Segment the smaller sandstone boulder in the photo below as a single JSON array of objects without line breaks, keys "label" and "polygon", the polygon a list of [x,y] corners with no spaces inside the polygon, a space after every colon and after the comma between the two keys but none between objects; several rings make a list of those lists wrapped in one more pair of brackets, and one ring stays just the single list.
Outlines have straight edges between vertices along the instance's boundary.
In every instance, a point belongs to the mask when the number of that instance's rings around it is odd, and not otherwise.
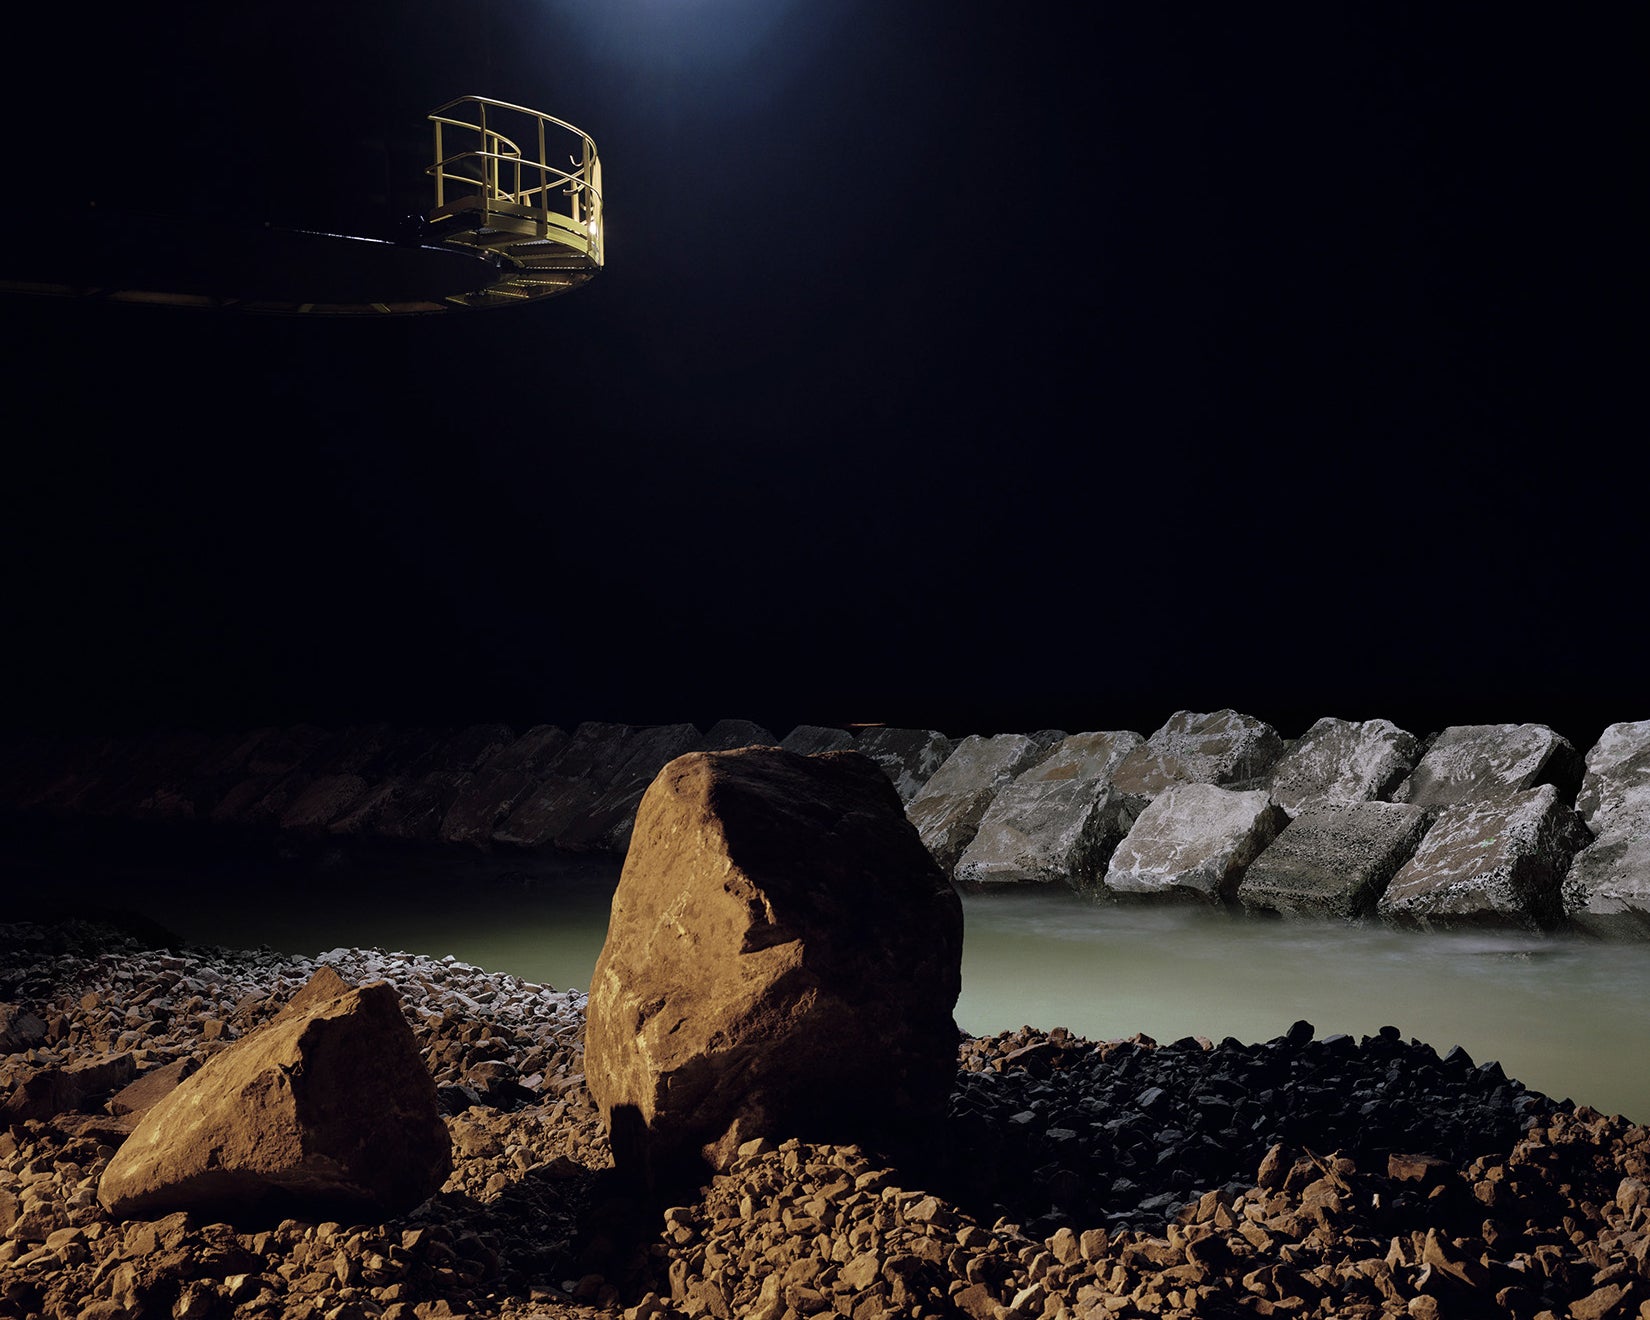
[{"label": "smaller sandstone boulder", "polygon": [[1166,786],[1141,814],[1114,853],[1105,876],[1105,888],[1117,895],[1159,898],[1188,898],[1213,903],[1231,901],[1248,866],[1282,829],[1288,818],[1262,790],[1232,791],[1207,784],[1183,783]]},{"label": "smaller sandstone boulder", "polygon": [[1312,806],[1386,799],[1410,772],[1419,753],[1419,739],[1383,719],[1357,722],[1325,717],[1317,721],[1274,765],[1269,778],[1271,798],[1293,816]]},{"label": "smaller sandstone boulder", "polygon": [[336,973],[323,968],[327,980],[311,994],[300,993],[273,1021],[217,1054],[150,1109],[107,1166],[98,1188],[99,1201],[116,1218],[155,1217],[181,1210],[240,1223],[302,1216],[358,1219],[405,1212],[439,1190],[451,1170],[450,1140],[436,1104],[435,1087],[392,987],[382,981],[334,995]]},{"label": "smaller sandstone boulder", "polygon": [[1438,806],[1512,799],[1522,792],[1545,785],[1554,785],[1562,802],[1574,802],[1583,772],[1583,758],[1568,741],[1543,724],[1498,724],[1492,725],[1451,726],[1438,735],[1426,749],[1415,769],[1393,794],[1393,800],[1424,806]]},{"label": "smaller sandstone boulder", "polygon": [[1371,912],[1395,873],[1412,856],[1432,821],[1429,810],[1405,804],[1364,801],[1345,803],[1322,803],[1305,808],[1259,855],[1245,873],[1237,889],[1237,900],[1247,909],[1301,915],[1350,918]]},{"label": "smaller sandstone boulder", "polygon": [[1195,783],[1230,786],[1257,780],[1271,768],[1284,749],[1278,732],[1265,722],[1229,709],[1203,714],[1181,710],[1129,755],[1113,776],[1113,787],[1120,792],[1150,800],[1172,784]]},{"label": "smaller sandstone boulder", "polygon": [[955,750],[955,741],[936,731],[876,726],[862,730],[855,742],[855,749],[878,765],[894,785],[902,803],[908,805]]},{"label": "smaller sandstone boulder", "polygon": [[1583,819],[1561,801],[1555,786],[1546,785],[1509,797],[1445,807],[1411,859],[1396,874],[1376,907],[1381,916],[1398,922],[1425,925],[1506,925],[1545,930],[1559,925],[1566,914],[1562,883],[1576,853],[1593,839]]}]

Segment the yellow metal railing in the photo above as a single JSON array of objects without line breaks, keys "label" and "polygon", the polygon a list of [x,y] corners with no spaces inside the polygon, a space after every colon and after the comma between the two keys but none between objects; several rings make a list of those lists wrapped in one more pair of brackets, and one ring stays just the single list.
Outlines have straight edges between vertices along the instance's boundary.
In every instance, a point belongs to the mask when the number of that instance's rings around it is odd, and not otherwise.
[{"label": "yellow metal railing", "polygon": [[[429,217],[432,221],[466,212],[482,224],[519,232],[524,221],[537,226],[537,234],[576,249],[598,266],[602,263],[602,215],[601,166],[593,140],[579,128],[541,112],[484,97],[462,96],[439,107],[428,116],[434,126],[434,163],[426,170],[435,180],[435,209]],[[568,163],[552,163],[552,155]]]}]

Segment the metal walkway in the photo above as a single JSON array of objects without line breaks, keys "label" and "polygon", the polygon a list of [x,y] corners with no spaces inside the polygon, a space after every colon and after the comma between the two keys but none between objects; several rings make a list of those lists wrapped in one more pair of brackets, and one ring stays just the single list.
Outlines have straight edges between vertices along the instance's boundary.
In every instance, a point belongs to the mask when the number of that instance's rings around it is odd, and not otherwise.
[{"label": "metal walkway", "polygon": [[488,98],[467,95],[439,107],[428,116],[433,126],[434,208],[393,240],[263,225],[196,214],[177,216],[93,206],[55,206],[56,242],[40,244],[35,216],[9,217],[0,233],[0,292],[270,313],[345,316],[404,315],[520,305],[574,289],[594,278],[604,265],[601,163],[590,135],[551,115]]}]

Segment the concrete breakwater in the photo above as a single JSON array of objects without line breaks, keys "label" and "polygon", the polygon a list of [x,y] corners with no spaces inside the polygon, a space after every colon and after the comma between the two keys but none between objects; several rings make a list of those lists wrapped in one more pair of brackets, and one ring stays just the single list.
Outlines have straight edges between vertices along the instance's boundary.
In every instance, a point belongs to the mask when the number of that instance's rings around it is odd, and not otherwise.
[{"label": "concrete breakwater", "polygon": [[1543,724],[1459,725],[1421,738],[1384,720],[1323,719],[1292,740],[1257,718],[1226,710],[1177,713],[1148,737],[1132,731],[1006,733],[953,739],[930,729],[797,727],[782,739],[749,721],[648,726],[588,722],[571,731],[483,724],[444,734],[378,725],[329,731],[308,724],[220,736],[175,731],[136,738],[17,740],[0,751],[0,806],[25,814],[213,822],[224,827],[486,847],[623,853],[643,791],[665,764],[684,753],[769,744],[804,753],[858,750],[887,774],[926,846],[960,887],[989,891],[1058,883],[1121,902],[1202,902],[1286,915],[1382,920],[1418,926],[1502,925],[1624,939],[1650,939],[1650,721],[1613,724],[1585,754]]}]

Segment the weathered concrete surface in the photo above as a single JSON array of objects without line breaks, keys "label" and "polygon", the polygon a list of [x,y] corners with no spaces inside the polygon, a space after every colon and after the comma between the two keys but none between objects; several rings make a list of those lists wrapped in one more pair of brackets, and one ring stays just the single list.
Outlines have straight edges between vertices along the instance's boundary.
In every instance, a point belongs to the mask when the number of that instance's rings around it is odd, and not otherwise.
[{"label": "weathered concrete surface", "polygon": [[1198,783],[1224,786],[1247,785],[1267,774],[1283,751],[1283,742],[1276,730],[1264,722],[1229,709],[1203,714],[1181,710],[1129,755],[1113,776],[1114,789],[1149,800],[1174,783]]},{"label": "weathered concrete surface", "polygon": [[1560,925],[1565,915],[1564,879],[1574,857],[1592,838],[1585,821],[1561,800],[1556,786],[1546,785],[1512,795],[1444,807],[1412,858],[1394,876],[1376,907],[1380,915],[1398,922],[1427,926],[1482,925],[1549,929]]},{"label": "weathered concrete surface", "polygon": [[893,783],[902,802],[908,805],[956,749],[956,742],[937,731],[878,726],[862,730],[856,738],[855,749],[875,762]]},{"label": "weathered concrete surface", "polygon": [[960,987],[962,920],[959,900],[905,818],[893,788],[871,762],[851,752],[799,757],[773,747],[684,756],[666,767],[645,795],[588,1001],[585,1066],[590,1091],[608,1124],[616,1163],[640,1178],[697,1157],[724,1166],[745,1139],[824,1135],[869,1142],[926,1128],[943,1117],[956,1068],[957,1037],[952,1012]]},{"label": "weathered concrete surface", "polygon": [[801,755],[811,755],[826,752],[852,749],[854,745],[853,735],[847,730],[837,727],[802,725],[793,729],[779,744],[783,749]]},{"label": "weathered concrete surface", "polygon": [[1235,791],[1204,783],[1171,783],[1158,792],[1113,854],[1104,879],[1105,888],[1117,895],[1163,898],[1190,898],[1212,903],[1231,901],[1248,866],[1282,829],[1288,817],[1261,790]]},{"label": "weathered concrete surface", "polygon": [[1578,798],[1578,808],[1598,838],[1575,857],[1564,888],[1570,922],[1589,933],[1608,938],[1650,939],[1650,721],[1612,724],[1586,756],[1586,772]]},{"label": "weathered concrete surface", "polygon": [[244,1222],[306,1213],[321,1217],[379,1216],[408,1211],[438,1190],[451,1168],[451,1144],[436,1102],[435,1086],[392,986],[379,982],[333,996],[297,999],[267,1026],[225,1048],[151,1107],[103,1172],[97,1195],[104,1208],[119,1218],[158,1217],[180,1210]]},{"label": "weathered concrete surface", "polygon": [[1277,760],[1269,775],[1269,790],[1274,801],[1293,816],[1312,806],[1387,799],[1411,771],[1420,752],[1419,738],[1385,720],[1350,721],[1328,717],[1319,720]]},{"label": "weathered concrete surface", "polygon": [[1305,806],[1249,866],[1237,887],[1237,900],[1247,909],[1298,915],[1350,918],[1370,914],[1394,875],[1412,856],[1433,821],[1431,810],[1411,805],[1375,801],[1323,802]]},{"label": "weathered concrete surface", "polygon": [[963,740],[906,807],[906,814],[941,868],[949,875],[974,835],[989,805],[1003,786],[1048,755],[1051,745],[1027,734],[1000,734],[993,737],[971,736]]},{"label": "weathered concrete surface", "polygon": [[1542,785],[1554,784],[1562,801],[1574,802],[1584,767],[1581,755],[1568,741],[1546,726],[1537,724],[1456,725],[1445,729],[1426,747],[1414,770],[1393,794],[1393,800],[1427,806],[1441,806],[1509,798]]},{"label": "weathered concrete surface", "polygon": [[1100,885],[1113,850],[1131,828],[1143,803],[1111,791],[1112,774],[1143,738],[1134,732],[1092,732],[1073,735],[1056,745],[1049,755],[1005,785],[988,806],[975,834],[958,861],[954,875],[959,884],[980,888],[1003,884],[1063,882],[1080,889]]}]

